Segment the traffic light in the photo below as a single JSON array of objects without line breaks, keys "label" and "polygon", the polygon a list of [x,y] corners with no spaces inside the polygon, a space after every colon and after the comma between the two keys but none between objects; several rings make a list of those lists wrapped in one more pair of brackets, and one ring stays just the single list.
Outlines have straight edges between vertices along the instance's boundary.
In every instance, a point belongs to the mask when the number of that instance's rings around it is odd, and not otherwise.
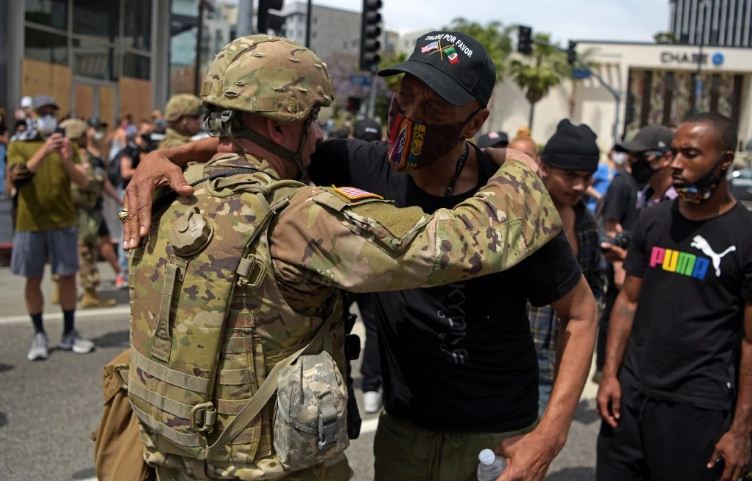
[{"label": "traffic light", "polygon": [[518,28],[518,34],[517,51],[525,55],[530,55],[532,52],[532,28],[527,26],[520,25]]},{"label": "traffic light", "polygon": [[570,40],[568,44],[567,55],[567,61],[569,65],[573,65],[576,63],[577,59],[577,54],[576,50],[577,42]]},{"label": "traffic light", "polygon": [[361,24],[360,66],[361,70],[370,71],[377,67],[380,61],[380,57],[379,52],[381,48],[381,41],[380,43],[382,17],[379,11],[383,5],[381,0],[363,0],[363,6]]},{"label": "traffic light", "polygon": [[259,0],[257,15],[257,29],[258,33],[265,34],[270,30],[272,30],[276,33],[281,33],[284,26],[285,20],[283,16],[269,12],[269,10],[282,10],[284,0]]}]

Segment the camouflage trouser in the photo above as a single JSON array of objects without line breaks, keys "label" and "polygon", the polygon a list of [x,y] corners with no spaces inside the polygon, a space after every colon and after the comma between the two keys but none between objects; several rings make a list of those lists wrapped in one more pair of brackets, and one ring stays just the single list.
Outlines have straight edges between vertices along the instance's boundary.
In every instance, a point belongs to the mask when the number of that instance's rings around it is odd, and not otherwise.
[{"label": "camouflage trouser", "polygon": [[101,211],[97,210],[85,210],[81,209],[77,211],[78,219],[78,241],[80,264],[79,274],[81,286],[85,289],[96,289],[100,282],[100,279],[96,261],[99,248],[99,227],[103,219]]},{"label": "camouflage trouser", "polygon": [[[327,463],[303,470],[292,473],[289,475],[278,479],[278,481],[348,481],[352,476],[352,471],[344,454]],[[158,466],[156,468],[158,481],[195,481],[197,479],[178,470],[166,467]]]}]

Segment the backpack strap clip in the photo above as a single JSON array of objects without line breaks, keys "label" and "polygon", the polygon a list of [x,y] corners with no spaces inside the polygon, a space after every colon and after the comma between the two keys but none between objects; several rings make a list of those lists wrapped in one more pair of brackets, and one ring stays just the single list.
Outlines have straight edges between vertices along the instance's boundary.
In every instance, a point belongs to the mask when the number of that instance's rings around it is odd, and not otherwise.
[{"label": "backpack strap clip", "polygon": [[237,275],[237,285],[241,287],[258,288],[261,284],[265,276],[267,269],[267,264],[252,253],[241,259],[236,271]]},{"label": "backpack strap clip", "polygon": [[208,402],[206,403],[198,404],[191,409],[190,414],[191,429],[199,433],[209,433],[213,430],[217,420],[217,411],[212,402]]},{"label": "backpack strap clip", "polygon": [[337,441],[337,431],[338,427],[337,420],[337,410],[335,406],[332,402],[325,402],[320,405],[320,410],[318,420],[318,432],[319,436],[318,447],[321,452],[335,445]]}]

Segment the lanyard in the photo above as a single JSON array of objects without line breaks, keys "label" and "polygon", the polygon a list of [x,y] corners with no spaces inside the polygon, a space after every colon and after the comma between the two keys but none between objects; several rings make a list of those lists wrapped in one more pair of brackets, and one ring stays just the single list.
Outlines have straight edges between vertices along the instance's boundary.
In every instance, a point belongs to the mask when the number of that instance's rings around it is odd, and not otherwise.
[{"label": "lanyard", "polygon": [[466,163],[468,156],[469,151],[467,142],[465,142],[465,147],[463,155],[457,160],[455,171],[446,189],[445,193],[445,197],[453,196],[454,189],[461,173]]}]

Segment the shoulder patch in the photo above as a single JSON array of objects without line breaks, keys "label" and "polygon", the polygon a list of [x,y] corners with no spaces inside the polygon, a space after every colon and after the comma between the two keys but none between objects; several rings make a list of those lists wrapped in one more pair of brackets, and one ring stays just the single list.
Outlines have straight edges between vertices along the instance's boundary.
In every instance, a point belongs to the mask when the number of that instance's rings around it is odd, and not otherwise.
[{"label": "shoulder patch", "polygon": [[369,192],[359,189],[352,187],[337,187],[333,186],[333,191],[344,197],[349,200],[359,200],[372,198],[375,199],[383,200],[383,197],[377,194]]}]

